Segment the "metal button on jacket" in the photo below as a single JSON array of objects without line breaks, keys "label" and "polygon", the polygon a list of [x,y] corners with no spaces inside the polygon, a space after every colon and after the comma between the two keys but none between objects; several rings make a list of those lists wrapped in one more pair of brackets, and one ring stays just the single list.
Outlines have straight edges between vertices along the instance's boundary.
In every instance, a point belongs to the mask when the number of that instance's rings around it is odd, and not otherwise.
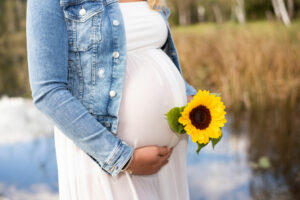
[{"label": "metal button on jacket", "polygon": [[113,51],[113,56],[114,58],[118,58],[119,56],[119,52],[115,51],[114,53]]},{"label": "metal button on jacket", "polygon": [[113,90],[110,91],[110,96],[113,97],[116,95],[116,92]]},{"label": "metal button on jacket", "polygon": [[111,166],[113,167],[109,170],[112,172],[114,170],[115,166]]},{"label": "metal button on jacket", "polygon": [[79,14],[82,16],[86,14],[86,11],[83,6],[81,10],[80,8]]},{"label": "metal button on jacket", "polygon": [[117,20],[113,20],[113,24],[114,26],[118,26],[119,25],[119,21]]}]

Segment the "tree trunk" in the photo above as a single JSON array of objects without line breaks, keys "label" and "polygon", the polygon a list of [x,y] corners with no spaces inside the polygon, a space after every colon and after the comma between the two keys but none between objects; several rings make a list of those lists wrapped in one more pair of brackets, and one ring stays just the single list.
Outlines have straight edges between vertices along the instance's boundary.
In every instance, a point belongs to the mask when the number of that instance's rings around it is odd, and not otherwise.
[{"label": "tree trunk", "polygon": [[278,2],[279,8],[281,15],[283,21],[285,25],[289,26],[290,24],[290,19],[288,14],[283,0],[277,0]]},{"label": "tree trunk", "polygon": [[288,14],[283,0],[272,0],[272,3],[276,17],[282,20],[285,25],[288,26],[290,25],[290,19]]},{"label": "tree trunk", "polygon": [[198,18],[198,22],[203,22],[204,20],[205,12],[205,8],[202,6],[198,6],[197,9]]},{"label": "tree trunk", "polygon": [[179,12],[179,25],[186,25],[190,24],[190,10],[184,9],[179,9],[178,14]]},{"label": "tree trunk", "polygon": [[288,13],[291,20],[292,19],[294,18],[294,0],[287,0]]},{"label": "tree trunk", "polygon": [[215,5],[212,5],[213,14],[214,14],[216,22],[219,24],[221,24],[223,21],[223,19],[220,8],[219,7],[217,4],[213,4]]},{"label": "tree trunk", "polygon": [[278,1],[276,0],[271,0],[273,8],[275,15],[278,20],[281,20],[281,16],[278,4]]},{"label": "tree trunk", "polygon": [[191,23],[191,10],[189,9],[191,4],[191,1],[184,2],[179,0],[176,1],[176,2],[178,6],[178,15],[179,25],[187,25]]},{"label": "tree trunk", "polygon": [[234,12],[237,19],[240,24],[245,24],[246,20],[245,10],[244,5],[244,0],[236,0],[236,6],[234,8]]}]

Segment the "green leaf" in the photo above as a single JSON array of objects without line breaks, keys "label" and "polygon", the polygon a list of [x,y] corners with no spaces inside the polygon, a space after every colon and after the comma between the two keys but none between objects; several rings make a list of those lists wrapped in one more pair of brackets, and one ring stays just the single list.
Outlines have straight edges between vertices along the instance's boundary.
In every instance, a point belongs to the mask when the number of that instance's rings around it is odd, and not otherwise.
[{"label": "green leaf", "polygon": [[[219,138],[215,139],[216,138],[210,138],[210,141],[212,142],[212,146],[214,150],[215,145],[220,141],[223,135],[223,132],[222,134]],[[222,132],[222,127],[220,127],[220,128]]]},{"label": "green leaf", "polygon": [[196,142],[198,146],[198,148],[196,152],[198,155],[200,151],[200,150],[208,144],[209,143],[203,144],[199,144],[201,143]]},{"label": "green leaf", "polygon": [[221,140],[222,136],[220,136],[220,137],[216,139],[214,138],[210,138],[210,141],[211,139],[213,150],[215,146],[220,140]]},{"label": "green leaf", "polygon": [[268,157],[264,156],[260,157],[258,160],[258,162],[251,161],[247,164],[250,164],[248,165],[255,169],[261,168],[263,169],[267,169],[271,167],[271,163]]},{"label": "green leaf", "polygon": [[270,168],[271,165],[270,162],[269,158],[265,156],[263,156],[259,158],[258,163],[258,164],[260,167],[265,169]]},{"label": "green leaf", "polygon": [[165,114],[167,117],[169,124],[170,128],[175,132],[180,134],[184,134],[185,132],[184,127],[180,122],[179,124],[178,119],[181,115],[181,112],[184,110],[185,106],[181,106],[183,107],[175,107],[170,110]]}]

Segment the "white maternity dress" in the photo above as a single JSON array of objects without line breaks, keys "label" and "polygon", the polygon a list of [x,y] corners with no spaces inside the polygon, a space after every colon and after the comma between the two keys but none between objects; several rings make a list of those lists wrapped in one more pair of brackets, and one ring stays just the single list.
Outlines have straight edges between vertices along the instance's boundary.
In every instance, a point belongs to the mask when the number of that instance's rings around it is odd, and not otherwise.
[{"label": "white maternity dress", "polygon": [[160,13],[150,9],[146,1],[119,3],[122,12],[126,35],[127,49],[127,63],[125,83],[119,112],[120,124],[116,136],[135,148],[150,145],[156,145],[174,147],[168,163],[161,168],[157,173],[150,175],[131,175],[127,172],[121,173],[114,177],[105,172],[84,152],[80,149],[55,126],[54,131],[58,172],[59,192],[60,200],[188,200],[189,196],[186,169],[186,158],[188,139],[187,135],[178,136],[172,132],[164,115],[170,109],[175,106],[182,106],[186,104],[187,100],[184,82],[180,73],[169,57],[160,48],[165,42],[167,38],[167,27]]}]

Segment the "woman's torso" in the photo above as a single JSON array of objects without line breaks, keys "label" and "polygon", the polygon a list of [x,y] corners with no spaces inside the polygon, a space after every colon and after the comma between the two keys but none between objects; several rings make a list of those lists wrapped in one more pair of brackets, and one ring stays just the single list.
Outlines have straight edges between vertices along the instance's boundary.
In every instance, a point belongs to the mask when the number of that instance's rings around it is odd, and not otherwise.
[{"label": "woman's torso", "polygon": [[120,122],[118,130],[118,137],[135,147],[150,145],[173,146],[177,144],[179,136],[170,129],[165,114],[170,109],[175,106],[183,106],[186,102],[186,96],[184,82],[179,72],[172,61],[161,48],[166,41],[168,32],[166,23],[159,13],[149,8],[148,3],[144,1],[120,3],[120,6],[124,22],[126,36],[127,52],[127,60],[125,80],[122,99],[120,104],[119,117]]},{"label": "woman's torso", "polygon": [[[121,12],[119,8],[120,4],[117,0],[103,1],[86,1],[60,0],[60,4],[65,18],[68,37],[68,64],[68,73],[67,86],[70,91],[96,119],[112,133],[116,135],[119,123],[118,114],[120,105],[123,94],[123,85],[125,77],[126,55],[126,42],[124,26]],[[162,49],[174,63],[181,74],[181,69],[178,60],[176,49],[168,26],[168,38],[165,45]],[[161,15],[168,25],[167,17],[168,11],[162,8],[156,13]]]},{"label": "woman's torso", "polygon": [[[71,140],[58,130],[55,131],[55,138],[60,186],[60,195],[61,199],[98,199],[150,200],[157,199],[170,200],[188,200],[189,196],[186,173],[186,154],[188,139],[188,135],[180,135],[179,139],[170,129],[164,115],[172,106],[183,106],[186,102],[186,97],[185,88],[182,77],[170,59],[159,47],[164,44],[166,38],[163,31],[165,24],[158,18],[148,23],[144,21],[142,15],[136,20],[138,13],[132,13],[132,9],[139,9],[150,13],[143,15],[146,21],[148,17],[154,19],[157,13],[150,11],[143,3],[137,4],[126,4],[121,5],[121,9],[124,16],[125,27],[128,38],[127,62],[122,100],[120,105],[119,120],[118,137],[135,148],[140,146],[151,145],[160,145],[175,146],[168,163],[161,168],[158,172],[150,175],[130,175],[126,172],[113,177],[99,169],[98,165],[71,141]],[[136,34],[139,40],[131,42],[132,34]],[[158,23],[152,27],[148,25],[153,23]],[[138,26],[141,22],[143,26]],[[155,34],[160,32],[163,34]]]}]

